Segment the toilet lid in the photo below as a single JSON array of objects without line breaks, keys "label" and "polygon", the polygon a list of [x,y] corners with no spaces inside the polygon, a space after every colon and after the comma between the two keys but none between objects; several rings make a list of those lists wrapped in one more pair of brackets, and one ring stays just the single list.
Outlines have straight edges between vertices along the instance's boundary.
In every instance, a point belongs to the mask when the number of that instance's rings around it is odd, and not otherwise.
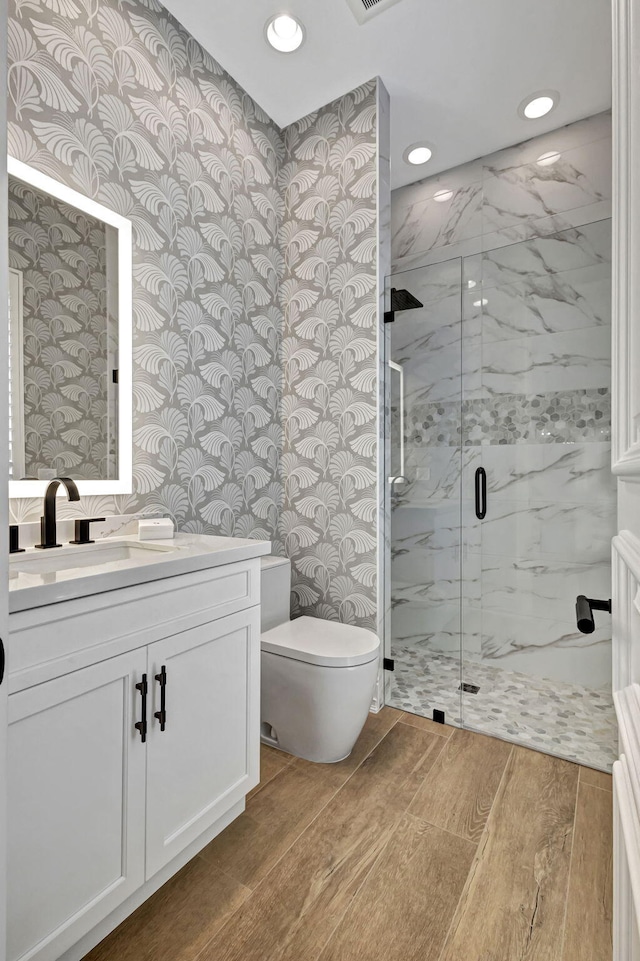
[{"label": "toilet lid", "polygon": [[304,616],[275,627],[261,636],[261,647],[263,651],[318,665],[333,667],[348,667],[367,663],[377,658],[379,651],[379,639],[373,632],[365,629],[312,617]]}]

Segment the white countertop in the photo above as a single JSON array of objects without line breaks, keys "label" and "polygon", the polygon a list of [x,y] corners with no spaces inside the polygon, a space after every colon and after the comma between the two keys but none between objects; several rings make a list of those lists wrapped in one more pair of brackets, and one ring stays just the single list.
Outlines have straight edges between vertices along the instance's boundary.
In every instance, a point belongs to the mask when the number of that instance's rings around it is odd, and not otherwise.
[{"label": "white countertop", "polygon": [[271,553],[270,541],[187,534],[177,534],[173,539],[141,541],[135,536],[104,538],[94,544],[79,546],[68,545],[43,551],[32,548],[10,557],[9,610],[13,613],[81,597],[105,592],[259,557]]}]

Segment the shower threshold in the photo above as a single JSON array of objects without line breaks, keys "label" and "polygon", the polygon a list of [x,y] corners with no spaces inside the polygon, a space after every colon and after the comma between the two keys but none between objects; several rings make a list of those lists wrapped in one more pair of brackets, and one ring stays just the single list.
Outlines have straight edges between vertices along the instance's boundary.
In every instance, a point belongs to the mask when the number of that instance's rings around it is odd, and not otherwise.
[{"label": "shower threshold", "polygon": [[516,743],[604,771],[610,771],[617,754],[617,728],[611,690],[591,690],[559,681],[506,670],[477,661],[464,660],[462,673],[479,691],[470,695],[460,690],[461,681],[459,657],[429,650],[419,643],[402,647],[394,646],[395,670],[390,676],[389,705],[431,719],[434,708],[445,711],[445,722]]}]

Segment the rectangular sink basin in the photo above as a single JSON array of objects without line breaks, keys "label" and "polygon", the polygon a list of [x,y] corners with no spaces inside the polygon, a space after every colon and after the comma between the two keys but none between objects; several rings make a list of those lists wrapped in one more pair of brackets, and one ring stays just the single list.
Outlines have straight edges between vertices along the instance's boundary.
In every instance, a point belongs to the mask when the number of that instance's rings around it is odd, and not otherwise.
[{"label": "rectangular sink basin", "polygon": [[137,564],[154,563],[159,560],[158,553],[173,553],[178,547],[137,543],[110,543],[104,542],[79,547],[69,546],[10,557],[10,571],[15,573],[39,575],[89,568],[99,568],[119,562],[132,561]]},{"label": "rectangular sink basin", "polygon": [[270,542],[208,535],[177,533],[173,539],[140,542],[136,536],[128,535],[106,538],[91,545],[67,545],[45,550],[28,548],[25,553],[9,555],[9,609],[11,614],[46,605],[130,587],[180,575],[193,574],[210,568],[259,557],[270,552]]}]

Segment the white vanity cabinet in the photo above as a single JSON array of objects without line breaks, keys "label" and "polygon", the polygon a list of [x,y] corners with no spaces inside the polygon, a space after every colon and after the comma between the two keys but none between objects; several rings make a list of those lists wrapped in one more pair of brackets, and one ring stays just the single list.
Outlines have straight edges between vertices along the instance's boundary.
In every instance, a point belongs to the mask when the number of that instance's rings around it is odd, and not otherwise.
[{"label": "white vanity cabinet", "polygon": [[[250,689],[259,676],[259,625],[253,612],[244,612],[156,643],[148,649],[149,677],[153,682],[153,701],[147,749],[146,878],[151,878],[250,790],[257,781],[256,735],[259,721],[250,707],[257,707],[258,692]],[[154,714],[160,712],[160,680],[163,666],[166,674],[165,702],[166,720],[164,732]]]},{"label": "white vanity cabinet", "polygon": [[30,958],[56,958],[67,948],[127,898],[144,882],[145,752],[134,727],[135,684],[146,669],[147,657],[146,650],[134,651],[9,696],[8,765],[8,958],[12,961]]},{"label": "white vanity cabinet", "polygon": [[[257,559],[14,614],[9,655],[9,882],[8,961],[53,961],[79,958],[242,811],[245,797],[259,778],[259,562]],[[48,647],[41,631],[48,631]]]}]

